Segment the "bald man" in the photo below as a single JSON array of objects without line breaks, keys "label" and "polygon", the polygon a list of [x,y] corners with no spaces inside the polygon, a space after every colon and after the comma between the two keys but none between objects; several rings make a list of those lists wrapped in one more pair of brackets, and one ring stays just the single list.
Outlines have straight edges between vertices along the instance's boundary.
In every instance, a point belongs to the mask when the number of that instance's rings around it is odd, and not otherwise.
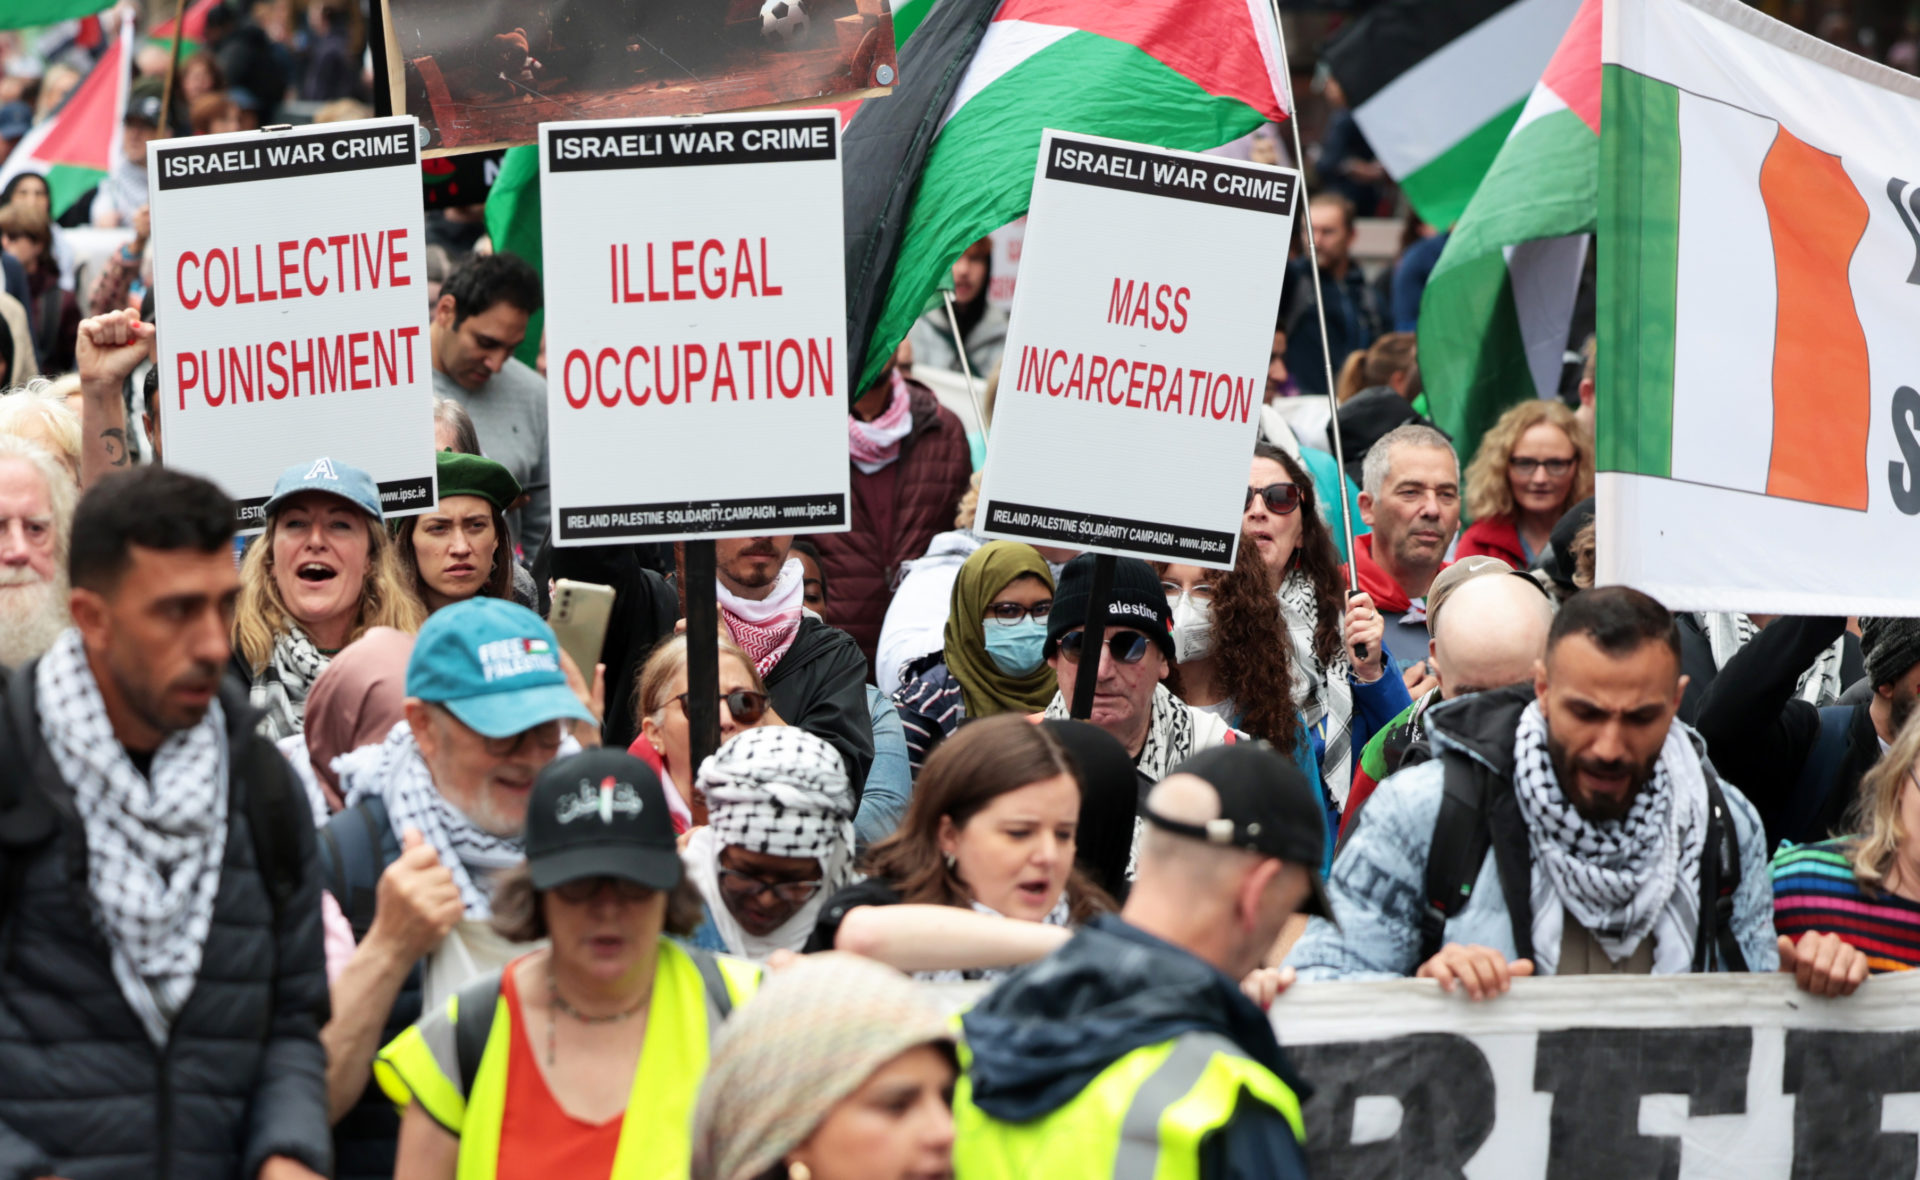
[{"label": "bald man", "polygon": [[1340,821],[1340,836],[1344,840],[1367,797],[1392,773],[1430,757],[1425,724],[1426,711],[1435,703],[1531,679],[1535,662],[1543,657],[1554,610],[1551,600],[1536,581],[1495,557],[1475,556],[1458,561],[1437,576],[1428,596],[1429,654],[1425,666],[1434,683],[1405,710],[1373,735],[1363,750],[1355,780]]},{"label": "bald man", "polygon": [[1295,910],[1332,917],[1318,872],[1325,837],[1319,793],[1292,763],[1264,746],[1243,744],[1204,751],[1179,766],[1147,798],[1137,878],[1121,915],[1096,917],[1054,955],[1011,976],[962,1019],[969,1068],[955,1095],[955,1172],[963,1180],[1041,1176],[1070,1180],[1126,1174],[1295,1179],[1307,1176],[1297,1080],[1262,1009],[1242,988]]}]

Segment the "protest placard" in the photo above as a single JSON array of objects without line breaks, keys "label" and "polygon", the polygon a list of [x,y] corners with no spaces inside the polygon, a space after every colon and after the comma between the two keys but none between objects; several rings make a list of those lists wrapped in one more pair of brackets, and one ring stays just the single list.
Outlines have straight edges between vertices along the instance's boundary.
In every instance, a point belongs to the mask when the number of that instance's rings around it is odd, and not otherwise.
[{"label": "protest placard", "polygon": [[541,158],[548,323],[548,375],[554,535],[560,545],[738,535],[844,531],[848,526],[849,481],[843,239],[838,123],[831,112],[542,125]]},{"label": "protest placard", "polygon": [[323,457],[367,470],[379,486],[387,515],[411,515],[437,502],[417,127],[411,118],[390,118],[285,130],[154,142],[148,148],[159,352],[160,409],[167,464],[214,478],[239,503],[243,530],[261,528],[260,508],[284,468]]},{"label": "protest placard", "polygon": [[1044,132],[990,436],[978,521],[988,536],[1208,566],[1231,566],[1237,545],[1248,463],[1255,440],[1299,179],[1291,170],[1049,130]]},{"label": "protest placard", "polygon": [[428,155],[533,143],[542,121],[683,116],[713,112],[854,99],[888,92],[897,79],[893,12],[885,0],[546,0],[534,6],[518,0],[380,0],[386,33],[383,44],[392,109],[417,116],[429,132]]}]

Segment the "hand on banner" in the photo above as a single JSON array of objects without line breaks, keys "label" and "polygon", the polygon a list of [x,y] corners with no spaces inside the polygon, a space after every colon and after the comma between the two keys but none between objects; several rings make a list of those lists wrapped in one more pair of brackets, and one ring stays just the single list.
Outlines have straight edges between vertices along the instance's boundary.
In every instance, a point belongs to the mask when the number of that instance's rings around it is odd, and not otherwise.
[{"label": "hand on banner", "polygon": [[1464,985],[1469,998],[1476,1001],[1507,993],[1513,977],[1531,976],[1535,970],[1530,960],[1521,959],[1510,962],[1498,951],[1483,946],[1466,946],[1450,943],[1418,969],[1416,977],[1436,980],[1445,992],[1453,992],[1457,986]]},{"label": "hand on banner", "polygon": [[1813,995],[1832,997],[1851,995],[1869,975],[1866,955],[1834,934],[1809,931],[1797,942],[1785,935],[1778,936],[1780,971],[1794,975],[1799,989]]},{"label": "hand on banner", "polygon": [[1296,971],[1290,967],[1275,968],[1257,968],[1241,981],[1241,988],[1244,994],[1264,1011],[1296,981]]},{"label": "hand on banner", "polygon": [[82,380],[83,390],[95,385],[110,385],[114,396],[119,397],[121,383],[150,354],[155,334],[155,326],[144,323],[136,311],[123,309],[86,319],[80,323],[76,343],[76,365]]},{"label": "hand on banner", "polygon": [[592,748],[602,744],[600,727],[604,724],[605,708],[605,663],[596,663],[591,691],[587,686],[584,676],[572,657],[563,648],[560,653],[560,662],[569,687],[595,719],[593,723],[575,721],[572,726],[575,737],[583,747]]},{"label": "hand on banner", "polygon": [[1348,599],[1348,608],[1344,623],[1344,632],[1350,655],[1358,648],[1364,645],[1366,658],[1353,660],[1354,677],[1364,683],[1372,684],[1382,676],[1384,655],[1383,640],[1385,628],[1384,619],[1375,608],[1371,597],[1363,592],[1356,592]]}]

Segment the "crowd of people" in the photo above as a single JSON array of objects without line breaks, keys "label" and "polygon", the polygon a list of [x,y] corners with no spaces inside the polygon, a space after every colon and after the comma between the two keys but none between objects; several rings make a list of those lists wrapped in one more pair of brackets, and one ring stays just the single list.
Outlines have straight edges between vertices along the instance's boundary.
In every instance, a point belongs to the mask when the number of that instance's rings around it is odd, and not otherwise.
[{"label": "crowd of people", "polygon": [[[1111,1175],[1304,1176],[1308,1088],[1276,1039],[1293,982],[1415,977],[1489,1001],[1526,975],[1788,972],[1807,993],[1841,997],[1920,958],[1920,620],[1678,614],[1631,587],[1594,587],[1593,349],[1566,397],[1513,405],[1481,439],[1449,439],[1427,417],[1416,349],[1353,254],[1354,203],[1329,189],[1306,207],[1327,301],[1327,366],[1303,257],[1291,263],[1231,569],[1118,558],[1094,634],[1095,555],[981,535],[976,453],[960,420],[918,374],[961,367],[991,386],[1006,334],[984,241],[954,260],[955,323],[932,311],[848,415],[851,528],[839,534],[719,537],[713,587],[692,586],[675,545],[554,545],[544,375],[516,358],[544,301],[539,272],[441,217],[428,312],[439,502],[396,519],[351,454],[314,454],[281,475],[250,537],[220,486],[165,466],[146,213],[125,175],[104,180],[87,217],[133,236],[77,274],[64,262],[47,177],[22,172],[0,197],[10,303],[0,308],[0,828],[0,1177],[693,1177],[732,1180]],[[274,5],[215,9],[166,121],[349,97],[360,87],[355,5],[306,4],[302,38]],[[577,661],[549,621],[560,581],[613,591],[599,657]],[[719,748],[696,760],[689,661],[717,644]],[[136,84],[126,123],[128,159],[163,119]],[[44,106],[59,59],[0,97]],[[689,633],[687,599],[712,591],[718,634]],[[1155,478],[1152,464],[1115,463],[1114,478]]]}]

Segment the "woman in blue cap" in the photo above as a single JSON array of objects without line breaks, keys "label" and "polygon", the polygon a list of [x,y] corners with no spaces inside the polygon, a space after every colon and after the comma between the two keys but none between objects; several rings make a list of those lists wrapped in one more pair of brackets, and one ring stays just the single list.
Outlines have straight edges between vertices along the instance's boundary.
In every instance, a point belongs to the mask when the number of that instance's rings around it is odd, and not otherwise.
[{"label": "woman in blue cap", "polygon": [[286,469],[263,507],[265,533],[249,548],[241,570],[242,585],[234,620],[235,666],[250,684],[252,704],[265,712],[260,732],[276,741],[303,732],[305,701],[312,684],[334,654],[374,626],[388,626],[411,634],[418,631],[426,613],[401,576],[400,566],[383,523],[379,492],[372,478],[362,470],[324,457]]}]

